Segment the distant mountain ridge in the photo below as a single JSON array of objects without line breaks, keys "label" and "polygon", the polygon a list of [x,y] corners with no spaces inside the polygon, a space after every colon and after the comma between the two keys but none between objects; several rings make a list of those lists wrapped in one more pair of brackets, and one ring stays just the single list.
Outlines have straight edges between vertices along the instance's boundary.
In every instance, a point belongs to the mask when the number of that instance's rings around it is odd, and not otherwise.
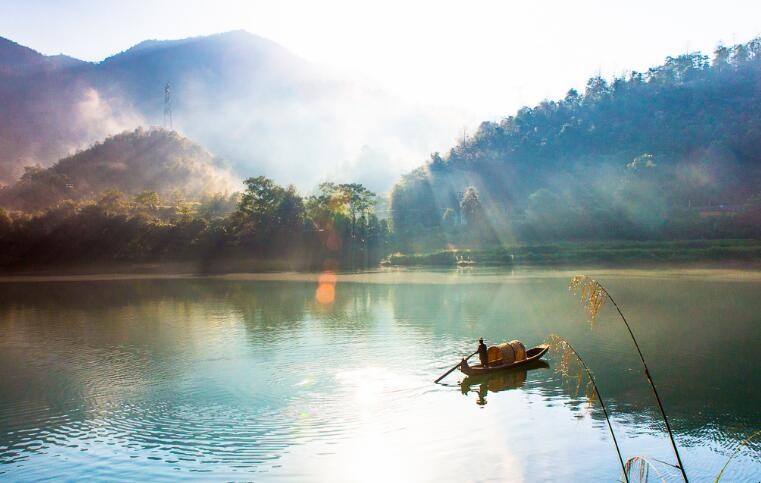
[{"label": "distant mountain ridge", "polygon": [[10,107],[0,121],[0,184],[13,182],[27,165],[49,165],[72,151],[121,131],[149,125],[166,126],[164,88],[169,83],[174,128],[232,162],[239,175],[263,174],[309,187],[331,175],[390,186],[401,171],[392,164],[422,153],[435,137],[441,138],[443,119],[392,98],[379,91],[362,88],[351,82],[337,77],[300,58],[278,44],[245,31],[234,31],[220,34],[176,40],[147,40],[95,64],[63,56],[47,56],[0,37],[0,99]]},{"label": "distant mountain ridge", "polygon": [[45,56],[34,50],[7,39],[0,37],[0,75],[13,75],[20,76],[27,75],[46,68],[50,69],[65,68],[87,64],[87,62],[61,54],[49,56]]},{"label": "distant mountain ridge", "polygon": [[50,165],[70,152],[128,128],[133,128],[141,124],[142,118],[126,106],[120,99],[105,99],[93,85],[90,79],[95,68],[94,64],[61,55],[47,56],[4,38],[0,38],[0,103],[3,107],[0,123],[0,184],[13,182],[23,172],[23,167],[39,164]]}]

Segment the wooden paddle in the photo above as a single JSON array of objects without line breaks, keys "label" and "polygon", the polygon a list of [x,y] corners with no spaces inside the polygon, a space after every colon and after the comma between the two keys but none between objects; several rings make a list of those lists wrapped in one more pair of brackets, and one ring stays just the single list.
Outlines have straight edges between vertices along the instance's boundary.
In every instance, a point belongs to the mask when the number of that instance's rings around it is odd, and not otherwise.
[{"label": "wooden paddle", "polygon": [[[461,362],[458,362],[455,366],[450,369],[445,373],[433,382],[437,383],[448,375],[460,366]],[[478,351],[476,351],[467,357],[466,356],[465,361],[469,359],[474,355],[478,353]]]}]

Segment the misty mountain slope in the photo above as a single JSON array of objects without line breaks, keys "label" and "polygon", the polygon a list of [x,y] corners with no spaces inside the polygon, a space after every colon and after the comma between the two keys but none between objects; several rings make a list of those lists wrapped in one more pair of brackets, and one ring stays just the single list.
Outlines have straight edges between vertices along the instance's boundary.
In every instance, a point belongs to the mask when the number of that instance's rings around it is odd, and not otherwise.
[{"label": "misty mountain slope", "polygon": [[452,119],[399,101],[378,90],[368,89],[329,73],[301,59],[275,43],[244,31],[173,41],[148,41],[98,63],[96,86],[110,96],[128,97],[150,123],[164,123],[164,84],[170,83],[174,127],[232,162],[239,175],[265,174],[285,183],[293,182],[308,190],[325,178],[361,181],[378,190],[388,190],[409,160],[450,138]]},{"label": "misty mountain slope", "polygon": [[0,120],[0,182],[12,182],[21,172],[24,165],[39,163],[46,167],[67,153],[112,134],[141,125],[164,125],[164,86],[170,83],[173,128],[204,145],[216,154],[230,160],[239,177],[263,173],[284,183],[293,182],[307,190],[323,179],[363,181],[375,190],[386,191],[413,160],[450,140],[462,124],[451,113],[406,104],[378,90],[363,87],[318,68],[271,41],[243,31],[171,41],[146,41],[97,63],[65,62],[36,54],[35,59],[58,66],[44,75],[23,74],[20,65],[13,75],[0,73],[0,97],[15,99],[12,113]]},{"label": "misty mountain slope", "polygon": [[0,37],[0,75],[5,76],[23,76],[44,71],[50,72],[62,68],[68,68],[72,67],[83,66],[86,62],[64,55],[45,56],[29,48],[16,43],[11,40]]},{"label": "misty mountain slope", "polygon": [[93,197],[108,189],[114,188],[129,194],[135,194],[142,191],[155,191],[165,196],[170,196],[176,193],[189,198],[197,198],[207,192],[231,191],[240,188],[228,171],[218,165],[209,153],[200,146],[174,132],[158,129],[145,130],[139,129],[114,136],[72,156],[62,159],[50,168],[28,168],[20,180],[11,186],[0,189],[0,205],[13,209],[36,210],[51,206],[68,199],[75,200]]},{"label": "misty mountain slope", "polygon": [[309,65],[275,43],[257,36],[240,31],[209,36],[167,41],[147,40],[123,52],[110,57],[96,65],[94,84],[104,91],[128,96],[142,113],[152,119],[163,120],[164,98],[164,85],[169,82],[172,90],[172,106],[179,118],[194,105],[212,106],[226,99],[240,99],[241,95],[255,94],[257,98],[262,99],[276,95],[294,94],[293,85],[302,82],[309,82]]},{"label": "misty mountain slope", "polygon": [[488,224],[499,228],[506,237],[571,238],[684,236],[697,236],[697,232],[680,229],[677,218],[689,225],[712,207],[739,215],[761,198],[761,39],[741,45],[717,49],[712,60],[700,53],[671,57],[662,65],[609,82],[599,77],[590,79],[583,94],[570,90],[564,99],[524,108],[499,122],[483,122],[477,133],[442,156],[435,153],[427,164],[404,178],[394,189],[393,204],[396,228],[416,234],[440,227],[445,210],[467,217],[460,209],[466,187],[475,186]]},{"label": "misty mountain slope", "polygon": [[120,99],[108,99],[96,90],[88,79],[93,70],[93,65],[67,56],[47,56],[0,37],[0,104],[2,108],[0,115],[0,184],[13,182],[23,171],[23,167],[36,164],[49,165],[73,150],[141,123],[141,118]]}]

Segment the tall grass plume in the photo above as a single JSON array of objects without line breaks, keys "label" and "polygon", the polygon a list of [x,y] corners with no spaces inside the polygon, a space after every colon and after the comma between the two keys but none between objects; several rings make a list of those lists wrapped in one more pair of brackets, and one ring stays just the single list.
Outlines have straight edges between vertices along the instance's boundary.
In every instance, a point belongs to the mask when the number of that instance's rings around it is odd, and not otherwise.
[{"label": "tall grass plume", "polygon": [[585,275],[576,275],[571,278],[569,285],[569,291],[579,294],[592,323],[597,319],[606,300],[610,300],[626,327],[634,344],[643,366],[645,375],[655,396],[660,411],[665,424],[668,435],[677,460],[677,465],[685,482],[688,480],[673,434],[666,412],[638,342],[626,318],[618,305],[610,294],[600,282]]},{"label": "tall grass plume", "polygon": [[[574,376],[576,380],[576,387],[575,396],[578,396],[583,383],[584,375],[588,376],[588,383],[585,387],[585,396],[590,404],[594,403],[595,399],[599,402],[612,437],[626,483],[630,483],[627,471],[605,404],[594,378],[590,370],[583,359],[570,343],[559,335],[551,334],[545,342],[549,345],[551,351],[560,357],[559,363],[556,367],[557,372],[563,377],[570,377],[573,371],[571,369],[573,359],[577,360],[581,366]],[[589,391],[590,386],[594,391]]]}]

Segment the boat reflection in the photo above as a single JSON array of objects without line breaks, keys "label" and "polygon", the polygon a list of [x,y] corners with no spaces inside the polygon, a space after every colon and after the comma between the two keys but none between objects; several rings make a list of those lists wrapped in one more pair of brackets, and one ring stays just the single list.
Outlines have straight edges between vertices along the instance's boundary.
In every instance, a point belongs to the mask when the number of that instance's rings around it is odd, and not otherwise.
[{"label": "boat reflection", "polygon": [[522,387],[526,381],[528,371],[535,369],[546,369],[550,367],[546,361],[539,360],[529,364],[491,374],[472,376],[467,376],[460,384],[461,391],[463,395],[467,395],[472,391],[476,392],[478,396],[476,403],[482,406],[487,404],[486,397],[489,392],[494,393]]}]

